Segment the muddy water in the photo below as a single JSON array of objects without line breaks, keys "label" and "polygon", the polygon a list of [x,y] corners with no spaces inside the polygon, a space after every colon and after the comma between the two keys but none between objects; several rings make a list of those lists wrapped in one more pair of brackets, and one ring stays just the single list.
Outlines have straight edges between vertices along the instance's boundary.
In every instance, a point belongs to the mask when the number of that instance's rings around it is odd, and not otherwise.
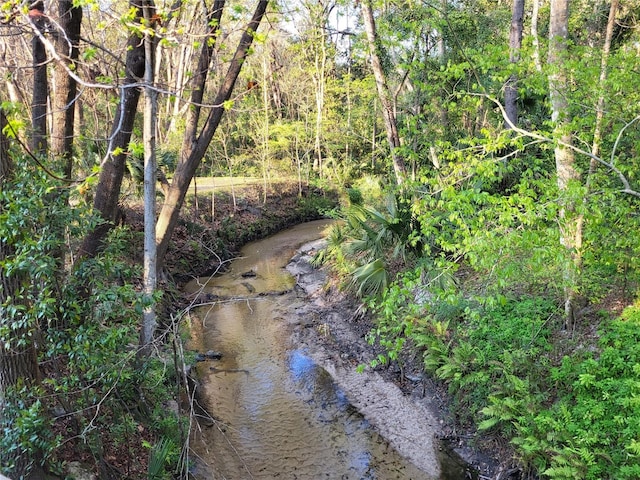
[{"label": "muddy water", "polygon": [[203,426],[195,433],[195,451],[199,459],[194,473],[198,479],[386,479],[436,479],[441,475],[421,471],[392,448],[351,404],[326,371],[317,365],[305,352],[289,342],[294,309],[303,301],[294,292],[295,279],[283,268],[301,244],[319,237],[328,223],[320,221],[301,225],[265,240],[253,243],[242,251],[242,258],[233,262],[230,271],[205,283],[195,282],[187,287],[192,291],[202,288],[216,299],[196,311],[202,330],[196,329],[195,347],[203,351],[212,350],[222,353],[222,358],[198,363],[198,369],[203,384],[206,407],[216,419],[213,425]]}]

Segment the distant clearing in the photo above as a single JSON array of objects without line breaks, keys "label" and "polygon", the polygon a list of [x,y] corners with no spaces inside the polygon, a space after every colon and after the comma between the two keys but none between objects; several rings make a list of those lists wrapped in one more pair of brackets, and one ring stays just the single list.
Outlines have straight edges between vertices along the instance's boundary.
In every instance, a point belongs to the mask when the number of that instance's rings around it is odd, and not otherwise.
[{"label": "distant clearing", "polygon": [[[264,181],[263,177],[234,177],[227,176],[223,177],[197,177],[192,181],[188,193],[193,194],[196,188],[198,193],[207,192],[213,190],[229,191],[234,187],[243,187],[248,186],[263,185]],[[279,177],[268,182],[270,186],[274,183],[291,182],[295,182],[298,180],[293,177]]]}]

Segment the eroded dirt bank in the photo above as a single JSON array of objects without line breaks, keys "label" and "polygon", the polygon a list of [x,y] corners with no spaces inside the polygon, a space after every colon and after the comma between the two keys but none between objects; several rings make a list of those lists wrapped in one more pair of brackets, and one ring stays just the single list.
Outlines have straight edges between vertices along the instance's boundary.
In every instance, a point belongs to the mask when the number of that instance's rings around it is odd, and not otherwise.
[{"label": "eroded dirt bank", "polygon": [[[287,320],[295,326],[293,342],[330,373],[334,380],[346,393],[351,403],[373,424],[380,434],[402,454],[424,471],[438,471],[437,460],[431,452],[438,452],[443,469],[442,478],[499,478],[498,462],[470,447],[466,440],[455,435],[446,413],[446,400],[436,385],[418,371],[405,371],[404,375],[386,368],[375,370],[367,366],[361,374],[356,371],[357,365],[366,365],[378,354],[365,338],[372,326],[367,319],[358,314],[356,305],[350,299],[331,288],[326,288],[327,276],[323,270],[314,269],[309,263],[313,255],[323,245],[323,239],[304,245],[286,267],[296,278],[300,296],[307,300],[297,308],[294,316]],[[440,439],[456,437],[455,445]]]}]

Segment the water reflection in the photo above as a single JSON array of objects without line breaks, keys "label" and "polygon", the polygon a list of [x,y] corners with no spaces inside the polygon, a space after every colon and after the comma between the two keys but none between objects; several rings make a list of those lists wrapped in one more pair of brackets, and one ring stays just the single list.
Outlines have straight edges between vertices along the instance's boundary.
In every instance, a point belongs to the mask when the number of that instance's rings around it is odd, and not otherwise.
[{"label": "water reflection", "polygon": [[[300,384],[306,391],[313,394],[311,402],[320,408],[318,418],[323,422],[330,423],[341,419],[344,424],[344,432],[347,437],[355,437],[359,431],[367,430],[371,426],[348,401],[343,390],[338,387],[327,372],[316,364],[312,359],[299,350],[293,350],[289,356],[289,368],[294,380]],[[363,479],[375,479],[375,470],[371,467],[372,455],[368,449],[361,448],[350,451],[342,450],[338,452],[351,472]],[[326,411],[330,415],[325,415]]]},{"label": "water reflection", "polygon": [[312,359],[303,354],[300,350],[293,350],[289,356],[289,368],[295,380],[304,384],[308,387],[314,370],[316,369],[316,366]]},{"label": "water reflection", "polygon": [[[196,312],[202,322],[201,337],[196,340],[203,350],[214,350],[223,353],[222,360],[211,360],[198,364],[207,407],[218,421],[213,427],[194,430],[196,453],[205,465],[194,473],[197,479],[321,479],[373,479],[434,480],[400,455],[372,429],[364,417],[350,404],[343,391],[336,386],[330,375],[302,351],[289,346],[290,327],[286,320],[300,303],[294,293],[260,296],[261,291],[271,292],[289,288],[293,281],[283,268],[297,246],[318,237],[321,224],[306,225],[252,245],[243,251],[241,260],[233,264],[230,272],[209,282],[206,291],[220,296],[222,291],[242,296],[242,300],[220,302],[213,307],[204,307]],[[255,291],[248,299],[246,283]],[[255,276],[242,275],[250,270]]]},{"label": "water reflection", "polygon": [[309,393],[313,395],[311,399],[316,405],[325,410],[331,408],[338,410],[337,414],[345,414],[350,407],[352,411],[356,411],[347,399],[344,391],[337,386],[327,371],[318,366],[311,358],[307,356],[300,350],[293,350],[289,355],[289,368],[294,380],[300,384]]}]

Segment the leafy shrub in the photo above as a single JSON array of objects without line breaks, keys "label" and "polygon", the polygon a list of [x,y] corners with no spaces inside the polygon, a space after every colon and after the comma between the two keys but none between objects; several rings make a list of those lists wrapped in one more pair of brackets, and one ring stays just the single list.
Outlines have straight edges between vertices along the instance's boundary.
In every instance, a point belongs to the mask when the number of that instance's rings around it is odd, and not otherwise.
[{"label": "leafy shrub", "polygon": [[[176,382],[174,369],[155,359],[144,361],[137,358],[138,328],[142,310],[151,299],[145,299],[139,288],[140,269],[131,262],[131,231],[116,228],[105,242],[106,249],[94,258],[78,260],[73,267],[65,268],[61,259],[68,238],[75,243],[95,221],[79,204],[71,208],[66,197],[40,172],[22,164],[0,192],[0,237],[4,243],[0,268],[4,279],[10,277],[16,288],[13,296],[3,298],[0,307],[0,337],[4,346],[36,344],[42,383],[37,385],[25,385],[23,381],[2,391],[0,418],[0,463],[3,473],[13,476],[26,475],[36,467],[47,466],[58,473],[63,473],[62,459],[71,456],[84,459],[94,458],[97,465],[104,465],[108,456],[126,464],[126,473],[131,479],[141,472],[146,475],[145,459],[139,455],[143,441],[151,441],[162,435],[169,437],[172,447],[169,457],[176,463],[181,443],[179,421],[153,408],[173,397]],[[126,451],[125,459],[116,456]]]},{"label": "leafy shrub", "polygon": [[545,441],[539,443],[545,453],[544,474],[554,479],[582,478],[587,480],[604,479],[628,480],[640,478],[640,307],[636,305],[625,310],[621,318],[606,323],[602,329],[598,353],[578,362],[566,357],[561,366],[552,370],[552,378],[565,387],[557,403],[534,418],[534,434]]},{"label": "leafy shrub", "polygon": [[[74,413],[76,439],[73,443],[78,451],[89,451],[100,463],[105,455],[113,456],[116,451],[128,451],[125,468],[130,476],[145,467],[139,456],[142,444],[160,436],[168,436],[175,451],[179,451],[177,445],[181,445],[179,419],[159,412],[155,407],[169,401],[175,393],[175,373],[172,362],[165,362],[153,357],[142,360],[137,356],[138,328],[142,310],[149,301],[134,286],[139,275],[139,268],[131,265],[122,254],[127,245],[127,232],[117,228],[110,235],[106,249],[94,258],[83,260],[75,269],[66,286],[61,302],[66,313],[65,326],[48,332],[49,344],[46,353],[46,367],[65,371],[63,376],[52,376],[45,382],[52,401],[62,405],[67,414]],[[54,424],[54,429],[63,426]]]},{"label": "leafy shrub", "polygon": [[[508,404],[509,415],[516,414],[538,399],[549,364],[547,357],[552,349],[549,340],[552,330],[554,316],[557,311],[555,304],[547,300],[526,297],[519,299],[513,299],[504,303],[483,308],[467,306],[463,316],[448,333],[449,342],[446,349],[436,342],[441,336],[422,334],[417,343],[425,347],[425,367],[447,382],[456,404],[456,412],[461,419],[480,421],[480,412],[492,398],[501,399],[502,404]],[[527,399],[522,405],[518,404],[521,398]]]},{"label": "leafy shrub", "polygon": [[[512,376],[509,368],[504,369],[512,390],[496,389],[489,397],[490,404],[482,410],[486,418],[479,426],[486,429],[500,424],[511,437],[523,461],[532,465],[547,477],[555,480],[582,479],[635,479],[640,477],[640,444],[638,434],[640,427],[640,308],[636,306],[627,309],[621,318],[607,322],[602,328],[598,352],[563,358],[561,365],[547,369],[531,363],[532,372],[525,378],[523,374]],[[549,393],[540,389],[550,382],[554,385],[555,401],[549,405]]]},{"label": "leafy shrub", "polygon": [[308,196],[300,197],[296,209],[298,217],[303,221],[309,221],[324,217],[331,217],[336,204],[335,199],[329,196],[313,194]]},{"label": "leafy shrub", "polygon": [[30,471],[50,457],[51,453],[61,440],[52,432],[52,423],[46,412],[45,406],[39,398],[43,393],[41,389],[23,388],[19,390],[5,391],[2,406],[3,410],[0,419],[0,427],[2,434],[0,438],[0,464],[5,472],[13,472],[17,464],[21,464],[20,471]]},{"label": "leafy shrub", "polygon": [[346,190],[349,201],[351,205],[362,205],[364,198],[362,193],[358,188],[352,187]]}]

